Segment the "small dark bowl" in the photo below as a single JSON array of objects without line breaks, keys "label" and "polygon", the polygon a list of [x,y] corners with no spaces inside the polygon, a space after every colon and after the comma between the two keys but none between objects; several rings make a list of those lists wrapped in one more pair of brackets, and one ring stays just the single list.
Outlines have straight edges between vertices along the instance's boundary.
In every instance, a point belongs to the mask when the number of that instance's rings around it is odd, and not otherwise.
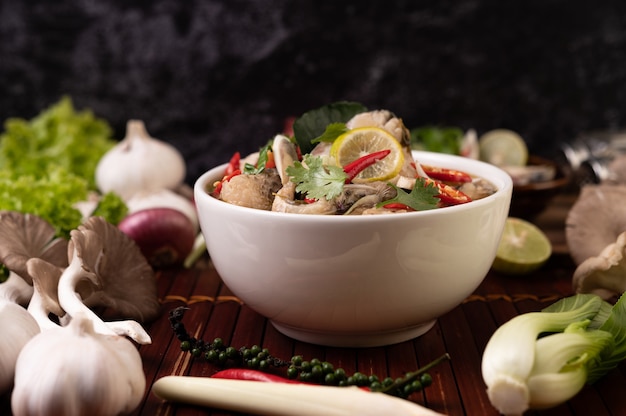
[{"label": "small dark bowl", "polygon": [[556,171],[554,179],[522,185],[514,185],[510,209],[509,216],[527,219],[531,219],[543,212],[553,198],[564,190],[570,182],[570,177],[558,164],[551,160],[530,154],[528,161],[528,165],[547,165],[554,166]]}]

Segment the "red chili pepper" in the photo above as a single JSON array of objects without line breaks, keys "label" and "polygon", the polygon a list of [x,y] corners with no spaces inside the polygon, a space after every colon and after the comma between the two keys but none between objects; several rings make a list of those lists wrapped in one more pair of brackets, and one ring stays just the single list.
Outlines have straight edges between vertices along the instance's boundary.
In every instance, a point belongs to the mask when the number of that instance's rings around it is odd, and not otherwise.
[{"label": "red chili pepper", "polygon": [[268,151],[267,154],[267,160],[265,166],[265,168],[275,168],[276,166],[274,154],[272,151]]},{"label": "red chili pepper", "polygon": [[470,175],[464,172],[456,170],[437,167],[426,165],[420,165],[424,171],[430,178],[449,183],[464,183],[473,181]]},{"label": "red chili pepper", "polygon": [[375,152],[363,156],[347,164],[343,168],[344,172],[347,174],[346,183],[350,183],[358,174],[368,167],[372,165],[378,161],[384,158],[391,153],[391,150],[387,149]]},{"label": "red chili pepper", "polygon": [[[212,375],[213,379],[214,378],[254,381],[277,383],[300,384],[315,384],[313,383],[309,383],[283,377],[274,374],[252,369],[231,368],[219,371]],[[370,387],[360,386],[359,388],[366,391],[371,391]]]},{"label": "red chili pepper", "polygon": [[213,197],[218,198],[221,192],[223,185],[223,183],[229,181],[233,177],[238,175],[242,173],[240,169],[236,169],[223,177],[222,180],[215,184],[215,187],[211,194]]},{"label": "red chili pepper", "polygon": [[296,384],[302,384],[302,382],[286,378],[273,374],[251,369],[232,368],[219,371],[211,376],[214,378],[229,379],[268,382],[272,382]]},{"label": "red chili pepper", "polygon": [[436,195],[445,206],[456,205],[467,203],[473,201],[470,197],[461,191],[458,190],[453,187],[442,182],[436,181],[432,179],[427,179],[425,183],[432,183],[436,185],[439,191],[438,195]]},{"label": "red chili pepper", "polygon": [[239,152],[235,152],[231,158],[226,168],[224,175],[225,177],[230,175],[235,171],[239,169],[239,166],[241,157]]},{"label": "red chili pepper", "polygon": [[383,208],[387,209],[404,210],[411,211],[415,211],[414,209],[405,204],[395,202],[397,203],[390,203],[383,205]]}]

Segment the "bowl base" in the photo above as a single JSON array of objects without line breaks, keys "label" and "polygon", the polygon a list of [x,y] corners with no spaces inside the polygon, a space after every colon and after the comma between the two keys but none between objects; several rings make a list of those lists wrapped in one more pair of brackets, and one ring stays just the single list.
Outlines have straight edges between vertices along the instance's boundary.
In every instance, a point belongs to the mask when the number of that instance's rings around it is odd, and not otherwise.
[{"label": "bowl base", "polygon": [[281,333],[296,340],[331,347],[346,347],[361,348],[385,346],[394,344],[416,338],[424,334],[432,328],[436,322],[436,318],[434,320],[414,326],[402,328],[395,330],[367,333],[335,333],[312,331],[287,325],[270,320],[271,324]]}]

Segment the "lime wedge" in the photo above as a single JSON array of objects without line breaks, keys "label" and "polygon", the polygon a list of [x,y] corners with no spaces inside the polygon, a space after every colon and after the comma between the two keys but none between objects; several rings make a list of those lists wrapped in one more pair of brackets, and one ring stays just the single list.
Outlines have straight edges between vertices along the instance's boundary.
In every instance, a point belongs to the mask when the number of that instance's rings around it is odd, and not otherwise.
[{"label": "lime wedge", "polygon": [[479,156],[481,160],[497,166],[526,166],[528,159],[528,149],[526,143],[520,135],[513,131],[505,129],[497,129],[486,132],[479,139]]},{"label": "lime wedge", "polygon": [[492,265],[492,269],[501,273],[518,275],[530,273],[543,265],[548,259],[552,252],[552,247],[550,242],[546,235],[535,225],[525,220],[517,218],[509,217],[506,221],[502,236],[498,246],[496,257]]}]

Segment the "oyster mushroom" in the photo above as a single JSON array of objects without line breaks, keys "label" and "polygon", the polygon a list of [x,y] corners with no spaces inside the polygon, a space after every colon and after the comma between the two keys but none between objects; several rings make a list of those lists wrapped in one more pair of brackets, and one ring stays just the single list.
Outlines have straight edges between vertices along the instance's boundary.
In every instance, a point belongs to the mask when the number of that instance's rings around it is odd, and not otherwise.
[{"label": "oyster mushroom", "polygon": [[[95,331],[104,335],[117,335],[126,336],[140,344],[151,344],[151,338],[138,322],[131,320],[110,321],[105,322],[79,300],[87,294],[93,293],[94,289],[89,285],[82,282],[75,287],[68,285],[60,286],[61,278],[65,272],[72,273],[72,265],[80,265],[80,261],[75,258],[68,268],[63,270],[37,258],[28,260],[28,268],[33,280],[35,291],[27,309],[37,322],[41,331],[58,328],[58,323],[50,319],[51,315],[56,316],[61,326],[68,326],[72,319],[79,314],[90,319]],[[59,291],[64,292],[62,297],[64,301],[62,306],[59,296]]]},{"label": "oyster mushroom", "polygon": [[591,257],[582,262],[576,269],[573,276],[573,284],[574,290],[578,293],[593,293],[605,299],[609,299],[614,296],[618,296],[626,291],[626,232],[622,232],[615,241],[604,248],[597,256]]},{"label": "oyster mushroom", "polygon": [[70,233],[71,237],[68,247],[69,265],[60,278],[59,285],[68,284],[80,289],[76,292],[82,295],[90,291],[92,292],[83,299],[85,305],[91,308],[96,307],[110,308],[115,315],[143,322],[155,319],[160,311],[156,288],[156,278],[154,272],[136,244],[132,240],[116,227],[100,217],[92,217]]},{"label": "oyster mushroom", "polygon": [[16,301],[23,305],[27,304],[32,294],[32,278],[29,274],[27,268],[27,262],[30,258],[37,257],[61,267],[67,266],[67,240],[57,237],[54,227],[43,219],[35,215],[21,213],[13,211],[0,211],[0,262],[17,275],[0,285],[0,292],[11,289],[15,291],[16,280],[18,276],[31,287],[30,290],[22,290]]},{"label": "oyster mushroom", "polygon": [[626,230],[626,212],[623,208],[626,203],[626,185],[601,184],[599,185],[587,185],[582,188],[578,198],[570,210],[565,222],[566,241],[572,258],[577,265],[592,257],[598,256],[609,244],[614,243],[619,235]]}]

